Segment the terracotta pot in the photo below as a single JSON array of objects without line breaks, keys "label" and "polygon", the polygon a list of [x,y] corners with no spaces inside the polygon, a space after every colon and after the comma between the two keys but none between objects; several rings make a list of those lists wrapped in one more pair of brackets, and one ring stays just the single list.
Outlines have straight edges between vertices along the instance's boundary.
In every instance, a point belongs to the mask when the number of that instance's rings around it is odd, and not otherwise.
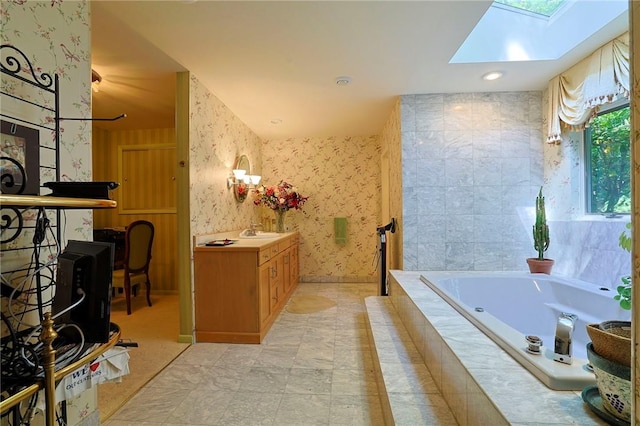
[{"label": "terracotta pot", "polygon": [[586,330],[592,342],[594,351],[599,355],[616,363],[629,367],[631,366],[631,322],[627,321],[606,321],[601,323],[588,324]]},{"label": "terracotta pot", "polygon": [[539,273],[550,274],[552,267],[554,264],[554,260],[550,259],[546,259],[540,260],[536,258],[527,258],[526,260],[529,266],[530,273]]}]

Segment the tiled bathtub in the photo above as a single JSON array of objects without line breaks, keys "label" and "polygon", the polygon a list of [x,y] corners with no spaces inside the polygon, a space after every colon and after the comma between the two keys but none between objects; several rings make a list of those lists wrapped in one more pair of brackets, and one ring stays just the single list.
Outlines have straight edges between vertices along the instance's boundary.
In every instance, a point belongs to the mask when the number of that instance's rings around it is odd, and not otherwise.
[{"label": "tiled bathtub", "polygon": [[420,279],[421,272],[392,270],[389,276],[389,296],[433,377],[460,425],[497,425],[501,424],[526,425],[606,425],[605,421],[600,420],[581,399],[580,391],[553,391],[548,388],[423,283]]}]

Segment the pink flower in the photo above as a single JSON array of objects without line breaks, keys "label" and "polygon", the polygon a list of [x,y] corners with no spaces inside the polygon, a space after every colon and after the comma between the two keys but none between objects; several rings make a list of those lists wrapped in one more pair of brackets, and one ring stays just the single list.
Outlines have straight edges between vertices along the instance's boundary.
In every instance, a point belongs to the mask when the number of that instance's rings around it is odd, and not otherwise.
[{"label": "pink flower", "polygon": [[283,181],[282,181],[276,186],[261,186],[255,190],[255,197],[253,201],[255,205],[260,206],[260,205],[265,206],[273,210],[278,210],[287,211],[291,209],[300,210],[309,197],[301,196],[295,187]]}]

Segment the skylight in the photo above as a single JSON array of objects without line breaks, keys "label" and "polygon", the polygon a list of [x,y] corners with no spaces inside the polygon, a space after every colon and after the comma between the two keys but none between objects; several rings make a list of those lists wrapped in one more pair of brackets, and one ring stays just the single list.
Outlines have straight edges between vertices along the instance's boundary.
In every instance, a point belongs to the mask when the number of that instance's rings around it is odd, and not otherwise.
[{"label": "skylight", "polygon": [[[494,2],[452,58],[449,63],[467,63],[521,61],[555,60],[561,57],[612,21],[627,13],[628,9],[628,0],[609,0],[605,1],[579,0],[570,1],[562,0],[500,0],[500,3]],[[554,13],[546,8],[550,3],[556,6]],[[545,8],[531,11],[533,7],[542,3]],[[550,18],[546,13],[553,13]],[[517,4],[519,9],[512,7]]]},{"label": "skylight", "polygon": [[562,5],[566,3],[566,0],[496,0],[495,3],[498,3],[545,16],[549,17],[553,15]]}]

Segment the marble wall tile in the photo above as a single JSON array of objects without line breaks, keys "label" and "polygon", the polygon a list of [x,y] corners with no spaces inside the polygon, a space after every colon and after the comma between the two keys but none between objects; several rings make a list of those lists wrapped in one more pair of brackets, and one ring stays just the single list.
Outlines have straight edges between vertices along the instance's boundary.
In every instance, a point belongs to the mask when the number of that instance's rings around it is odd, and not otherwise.
[{"label": "marble wall tile", "polygon": [[445,161],[445,182],[446,186],[473,186],[473,159],[456,159],[450,158]]},{"label": "marble wall tile", "polygon": [[506,130],[502,130],[500,135],[501,147],[501,154],[503,158],[529,158],[530,154],[529,150],[530,146],[529,133],[529,129],[525,129],[519,128],[520,129]]},{"label": "marble wall tile", "polygon": [[497,214],[493,214],[489,215],[473,215],[473,241],[477,243],[493,243],[497,244],[497,250],[501,252],[502,232],[502,228],[504,224],[502,215]]},{"label": "marble wall tile", "polygon": [[502,156],[501,132],[498,130],[472,129],[473,145],[473,158],[501,158]]},{"label": "marble wall tile", "polygon": [[415,105],[416,115],[416,131],[440,131],[444,130],[444,117],[443,104],[438,102],[430,103],[418,103]]},{"label": "marble wall tile", "polygon": [[[502,160],[497,158],[475,157],[474,156],[473,163],[474,185],[478,190],[481,185],[500,185],[502,181]],[[493,187],[494,196],[495,198],[495,194],[499,188]]]},{"label": "marble wall tile", "polygon": [[[445,158],[445,144],[444,139],[445,135],[445,131],[430,131],[426,132],[416,132],[415,137],[415,142],[418,159],[441,159]],[[404,135],[403,137],[403,147],[404,145]]]},{"label": "marble wall tile", "polygon": [[418,186],[439,186],[444,182],[445,174],[445,163],[444,159],[420,159],[417,163],[417,171],[415,184]]},{"label": "marble wall tile", "polygon": [[469,214],[465,215],[450,215],[446,217],[446,242],[463,242],[472,243],[474,240],[474,216]]},{"label": "marble wall tile", "polygon": [[503,245],[500,243],[485,243],[479,242],[474,244],[473,255],[473,261],[475,270],[495,271],[499,271],[503,269]]},{"label": "marble wall tile", "polygon": [[530,162],[529,158],[504,158],[501,162],[501,171],[502,183],[504,185],[530,185]]},{"label": "marble wall tile", "polygon": [[474,192],[472,187],[468,186],[447,186],[445,190],[446,201],[445,206],[445,212],[447,216],[452,215],[463,215],[471,213],[474,211]]},{"label": "marble wall tile", "polygon": [[444,270],[446,265],[445,250],[445,244],[443,240],[442,242],[435,242],[431,243],[427,242],[419,242],[417,245],[418,249],[417,254],[417,270]]},{"label": "marble wall tile", "polygon": [[458,270],[462,271],[474,269],[474,258],[469,254],[473,253],[474,243],[454,242],[446,242],[445,248],[446,270]]},{"label": "marble wall tile", "polygon": [[425,187],[416,188],[416,206],[410,213],[407,209],[406,214],[431,215],[443,215],[446,211],[446,194],[441,186],[423,186]]},{"label": "marble wall tile", "polygon": [[413,100],[411,94],[401,100],[401,120],[400,127],[402,132],[414,132],[416,129],[416,110],[415,101]]},{"label": "marble wall tile", "polygon": [[464,158],[472,158],[473,151],[472,148],[472,132],[469,130],[461,131],[449,130],[445,130],[444,135],[444,152],[445,158],[453,158],[457,159]]},{"label": "marble wall tile", "polygon": [[418,216],[418,233],[429,235],[429,241],[426,243],[444,243],[446,240],[446,218],[440,214],[434,214],[432,215],[422,215]]},{"label": "marble wall tile", "polygon": [[480,215],[499,214],[501,211],[501,204],[500,200],[496,198],[496,194],[502,189],[499,185],[495,185],[496,181],[493,181],[494,185],[480,186],[475,186],[473,194],[473,215]]},{"label": "marble wall tile", "polygon": [[[491,246],[493,255],[489,258],[478,258],[478,268],[485,270],[493,264],[500,271],[506,266],[494,259],[505,258],[507,254],[499,245],[505,238],[513,244],[520,245],[518,252],[523,252],[529,241],[522,237],[519,229],[505,233],[504,225],[519,224],[514,220],[518,209],[533,207],[536,198],[531,196],[531,186],[540,184],[543,174],[543,142],[541,130],[541,117],[534,116],[541,111],[542,92],[507,92],[503,93],[458,93],[437,95],[437,102],[441,101],[444,125],[442,134],[418,135],[418,152],[418,185],[422,180],[431,182],[438,177],[441,169],[428,160],[445,157],[443,183],[429,188],[429,196],[410,200],[418,202],[418,216],[428,215],[430,219],[439,214],[446,217],[445,246],[445,270],[476,268],[473,256],[474,243],[498,243]],[[441,262],[433,262],[435,255],[418,247],[417,261],[411,263],[412,267],[432,265],[440,267]],[[416,237],[418,241],[432,242],[431,235],[437,234],[434,241],[440,241],[441,233],[432,228]],[[445,211],[436,210],[436,205],[427,203],[435,199],[434,192],[445,193]],[[405,102],[420,102],[434,99],[434,95],[414,95]],[[416,115],[416,126],[430,126],[419,122],[434,118],[425,113]],[[526,269],[526,263],[508,262],[520,269]],[[439,104],[422,108],[440,112]],[[412,197],[411,186],[403,189],[405,195]],[[538,148],[533,149],[534,137],[538,138]],[[412,145],[415,141],[409,137],[405,143]],[[502,220],[506,214],[511,220]]]}]

